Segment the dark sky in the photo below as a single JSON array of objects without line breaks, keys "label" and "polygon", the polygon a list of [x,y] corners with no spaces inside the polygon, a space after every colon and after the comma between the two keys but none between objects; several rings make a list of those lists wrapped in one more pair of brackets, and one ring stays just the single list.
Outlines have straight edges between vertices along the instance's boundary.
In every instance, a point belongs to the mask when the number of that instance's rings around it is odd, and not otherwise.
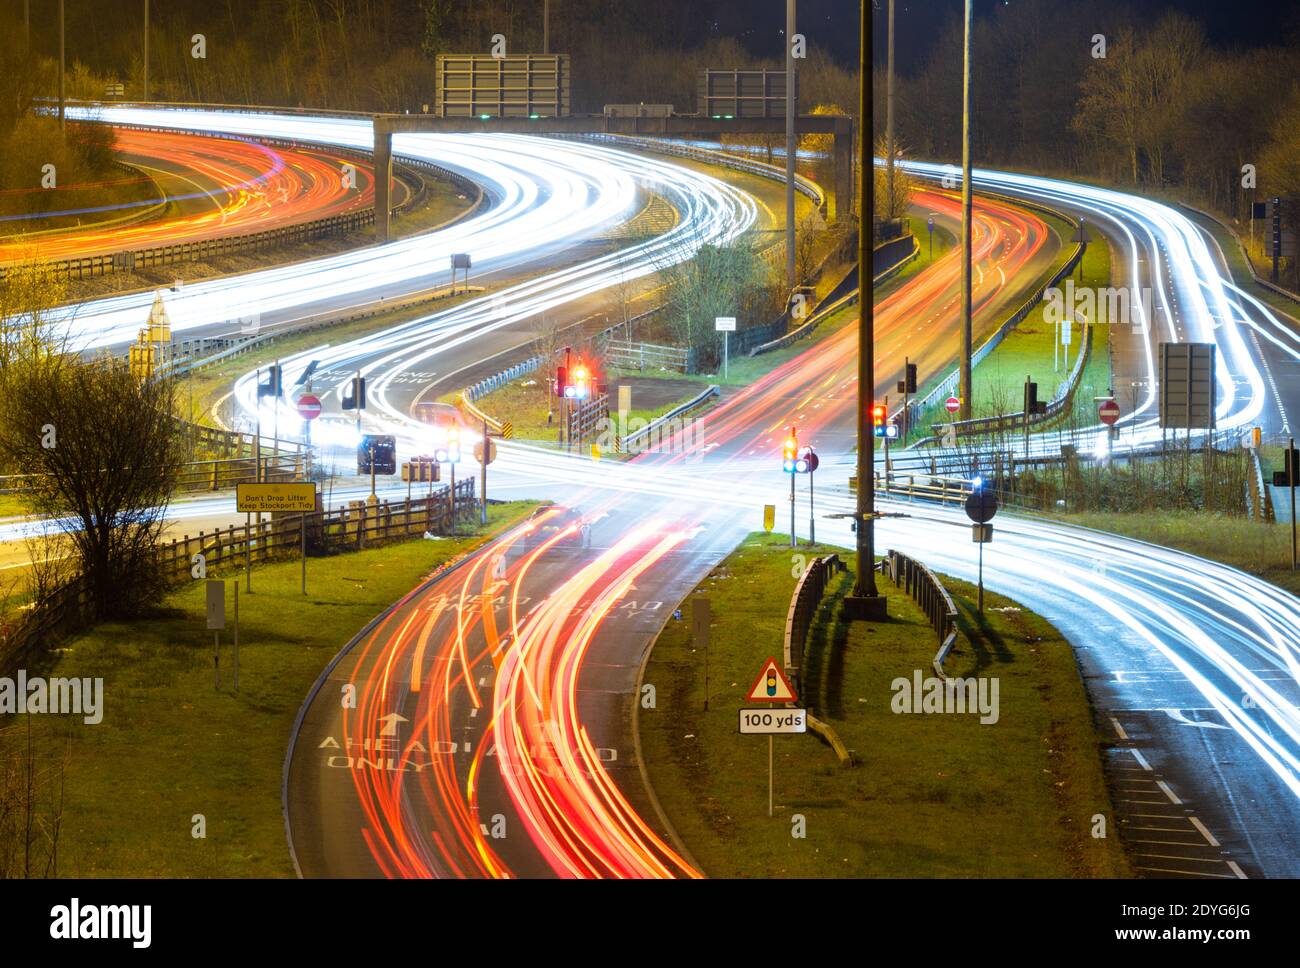
[{"label": "dark sky", "polygon": [[[1126,0],[1126,5],[1140,15],[1155,17],[1164,10],[1176,9],[1204,22],[1212,42],[1220,46],[1260,46],[1278,42],[1289,33],[1294,38],[1300,25],[1300,0]],[[710,0],[699,7],[709,11],[710,27],[719,34],[737,36],[758,56],[781,56],[785,11],[785,0]],[[798,27],[813,44],[827,48],[842,62],[849,63],[857,57],[859,0],[798,0]],[[920,63],[928,50],[935,25],[960,14],[964,0],[897,0],[896,48],[900,64]],[[976,17],[1000,6],[1012,7],[1023,0],[975,0]],[[882,54],[886,0],[877,0],[876,39]],[[1079,5],[1086,9],[1087,0]]]}]

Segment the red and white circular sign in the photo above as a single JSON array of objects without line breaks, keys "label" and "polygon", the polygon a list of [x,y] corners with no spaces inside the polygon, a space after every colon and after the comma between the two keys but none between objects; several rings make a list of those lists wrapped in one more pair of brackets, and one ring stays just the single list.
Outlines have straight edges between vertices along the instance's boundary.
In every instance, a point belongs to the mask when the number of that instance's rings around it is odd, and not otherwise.
[{"label": "red and white circular sign", "polygon": [[1099,419],[1105,424],[1109,426],[1116,423],[1120,415],[1120,406],[1113,400],[1105,400],[1099,406],[1098,411]]},{"label": "red and white circular sign", "polygon": [[322,405],[320,399],[314,395],[310,394],[306,394],[297,400],[297,408],[298,412],[303,419],[309,421],[316,419],[320,414],[322,410]]},{"label": "red and white circular sign", "polygon": [[951,414],[956,414],[959,410],[961,405],[960,401],[956,396],[951,396],[945,402],[946,410]]}]

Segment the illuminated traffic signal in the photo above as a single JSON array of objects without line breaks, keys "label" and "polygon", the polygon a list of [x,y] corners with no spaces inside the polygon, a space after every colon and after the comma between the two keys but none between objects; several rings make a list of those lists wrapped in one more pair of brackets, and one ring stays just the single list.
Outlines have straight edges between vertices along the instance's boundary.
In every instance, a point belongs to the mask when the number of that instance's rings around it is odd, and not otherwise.
[{"label": "illuminated traffic signal", "polygon": [[559,366],[556,370],[555,389],[555,396],[562,397],[566,396],[566,387],[568,382],[567,375],[567,368],[563,366]]},{"label": "illuminated traffic signal", "polygon": [[872,419],[873,433],[875,437],[885,437],[887,433],[887,407],[882,403],[875,403],[872,408]]},{"label": "illuminated traffic signal", "polygon": [[366,378],[359,376],[355,376],[344,386],[341,404],[341,410],[366,410]]},{"label": "illuminated traffic signal", "polygon": [[797,437],[792,427],[791,435],[784,441],[783,448],[783,470],[787,473],[797,473],[798,451],[798,446]]},{"label": "illuminated traffic signal", "polygon": [[448,427],[446,445],[435,449],[435,460],[439,463],[457,463],[461,460],[460,441],[460,430],[458,426]]},{"label": "illuminated traffic signal", "polygon": [[590,396],[591,384],[591,376],[589,370],[581,363],[577,363],[570,372],[563,367],[557,368],[557,384],[559,388],[559,394],[570,399],[584,400]]}]

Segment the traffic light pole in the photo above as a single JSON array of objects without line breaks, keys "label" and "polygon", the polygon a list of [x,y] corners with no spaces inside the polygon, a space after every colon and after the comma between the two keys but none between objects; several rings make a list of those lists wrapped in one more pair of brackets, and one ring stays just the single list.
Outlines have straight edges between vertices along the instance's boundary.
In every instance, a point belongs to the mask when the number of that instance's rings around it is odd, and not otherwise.
[{"label": "traffic light pole", "polygon": [[797,547],[796,530],[796,506],[795,473],[790,473],[790,480],[791,488],[790,492],[791,524],[791,529],[790,540],[792,549]]},{"label": "traffic light pole", "polygon": [[858,425],[856,532],[856,580],[852,594],[845,599],[847,617],[861,619],[884,618],[887,601],[878,593],[875,582],[874,516],[874,438],[869,416],[874,398],[874,310],[872,288],[872,242],[874,219],[874,155],[872,149],[873,112],[871,58],[872,40],[871,7],[865,1],[860,4],[860,31],[859,192],[860,204],[858,256],[859,280]]},{"label": "traffic light pole", "polygon": [[1288,481],[1290,493],[1292,570],[1297,570],[1297,531],[1296,508],[1296,490],[1298,482],[1296,478],[1297,470],[1295,458],[1295,439],[1290,437],[1287,457],[1288,473]]},{"label": "traffic light pole", "polygon": [[960,419],[964,421],[972,418],[972,354],[973,350],[972,291],[972,211],[971,138],[971,58],[972,0],[965,0],[964,19],[962,156],[963,181],[962,186],[962,343],[959,376]]},{"label": "traffic light pole", "polygon": [[808,475],[810,487],[810,546],[815,545],[815,508],[814,485],[815,471],[810,471]]}]

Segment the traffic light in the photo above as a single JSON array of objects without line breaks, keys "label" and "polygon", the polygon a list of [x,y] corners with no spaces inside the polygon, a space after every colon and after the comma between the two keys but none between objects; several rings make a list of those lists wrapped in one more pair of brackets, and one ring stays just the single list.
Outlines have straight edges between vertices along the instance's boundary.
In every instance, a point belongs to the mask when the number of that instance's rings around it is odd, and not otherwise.
[{"label": "traffic light", "polygon": [[886,428],[887,420],[887,407],[882,403],[875,403],[872,408],[872,417],[873,435],[876,437],[885,437],[887,432]]},{"label": "traffic light", "polygon": [[448,429],[446,445],[435,449],[435,459],[440,463],[457,463],[461,460],[460,437],[460,430],[458,426],[453,426]]},{"label": "traffic light", "polygon": [[590,374],[585,366],[580,363],[574,368],[573,378],[575,390],[574,397],[581,400],[586,399],[590,396]]},{"label": "traffic light", "polygon": [[555,396],[562,397],[566,396],[567,376],[567,368],[563,366],[559,366],[556,370],[555,387]]},{"label": "traffic light", "polygon": [[369,474],[373,472],[378,475],[393,475],[397,473],[395,437],[390,435],[366,435],[361,438],[357,450],[358,474]]},{"label": "traffic light", "polygon": [[278,398],[282,396],[282,369],[279,364],[270,366],[266,383],[258,383],[258,399],[268,396]]},{"label": "traffic light", "polygon": [[787,473],[794,473],[798,472],[797,466],[798,458],[798,446],[797,437],[792,427],[791,435],[784,441],[783,448],[783,470]]},{"label": "traffic light", "polygon": [[345,410],[366,410],[366,378],[359,376],[354,376],[344,390],[341,407]]},{"label": "traffic light", "polygon": [[914,395],[917,391],[917,364],[913,363],[906,363],[905,374],[906,392]]},{"label": "traffic light", "polygon": [[1027,381],[1025,385],[1025,397],[1024,412],[1027,414],[1041,414],[1046,412],[1047,402],[1038,400],[1038,390],[1037,383],[1032,381]]}]

